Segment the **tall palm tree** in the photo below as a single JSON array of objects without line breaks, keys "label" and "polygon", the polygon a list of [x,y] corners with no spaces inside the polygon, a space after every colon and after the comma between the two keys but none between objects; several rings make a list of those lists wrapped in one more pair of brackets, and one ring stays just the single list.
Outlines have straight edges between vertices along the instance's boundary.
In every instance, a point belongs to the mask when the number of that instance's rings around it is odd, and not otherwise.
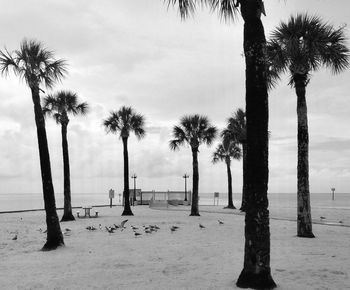
[{"label": "tall palm tree", "polygon": [[277,287],[271,276],[270,261],[270,236],[268,202],[267,194],[268,180],[268,82],[266,48],[266,42],[264,28],[261,19],[261,14],[266,14],[262,0],[168,0],[168,5],[178,5],[181,17],[186,18],[195,10],[196,4],[207,3],[213,10],[218,11],[220,16],[228,20],[236,18],[239,8],[244,22],[244,49],[246,64],[246,109],[247,131],[247,155],[246,166],[247,202],[245,220],[245,243],[244,266],[236,284],[239,287],[262,289],[271,289]]},{"label": "tall palm tree", "polygon": [[221,143],[218,146],[213,154],[212,163],[216,163],[220,161],[224,161],[226,164],[227,173],[228,181],[228,205],[224,208],[234,209],[236,208],[233,203],[232,192],[232,178],[231,169],[230,164],[231,166],[231,159],[235,159],[237,160],[241,159],[242,155],[241,149],[238,146],[234,141],[227,139],[223,139]]},{"label": "tall palm tree", "polygon": [[298,141],[297,187],[297,235],[300,237],[314,237],[312,229],[309,182],[309,140],[307,110],[306,99],[306,88],[310,80],[310,74],[324,66],[331,69],[334,73],[338,73],[349,67],[349,50],[346,46],[345,42],[344,27],[336,28],[324,22],[321,18],[304,14],[299,14],[295,16],[291,16],[288,22],[282,22],[272,33],[271,41],[268,46],[269,57],[276,68],[283,72],[288,71],[290,74],[290,80],[289,84],[294,87],[297,97]]},{"label": "tall palm tree", "polygon": [[145,124],[144,116],[135,112],[133,108],[123,106],[117,111],[112,111],[109,117],[103,123],[108,133],[118,134],[122,140],[123,144],[124,170],[124,189],[123,193],[124,199],[124,210],[122,214],[123,216],[128,215],[133,215],[130,205],[129,190],[129,173],[128,150],[127,143],[131,132],[133,132],[138,139],[142,139],[145,135],[144,122]]},{"label": "tall palm tree", "polygon": [[182,145],[188,144],[191,147],[193,163],[192,161],[193,168],[192,180],[192,191],[191,212],[190,216],[199,216],[199,210],[198,205],[199,197],[198,193],[199,181],[198,158],[199,146],[203,143],[208,145],[211,145],[217,134],[217,129],[210,124],[209,120],[206,116],[196,115],[187,115],[181,118],[179,125],[173,127],[173,137],[174,139],[170,141],[169,145],[172,150],[177,150]]},{"label": "tall palm tree", "polygon": [[67,129],[69,121],[68,114],[79,115],[77,114],[85,115],[88,110],[88,106],[86,102],[78,103],[78,98],[76,94],[72,92],[68,91],[60,91],[53,95],[49,95],[44,98],[43,112],[45,116],[46,115],[52,116],[55,120],[57,124],[61,124],[62,145],[63,159],[64,183],[64,212],[61,221],[71,221],[75,219],[72,213],[71,196],[70,175],[69,156],[67,136]]},{"label": "tall palm tree", "polygon": [[226,128],[222,131],[221,135],[224,140],[228,139],[238,143],[242,146],[243,166],[243,181],[242,196],[241,201],[242,199],[240,210],[245,212],[246,202],[246,193],[247,189],[246,178],[246,160],[247,156],[246,135],[246,121],[245,112],[239,108],[233,115],[232,117],[228,118]]},{"label": "tall palm tree", "polygon": [[43,85],[50,89],[56,82],[61,80],[66,73],[66,64],[64,60],[55,60],[53,52],[44,47],[43,44],[35,40],[23,40],[20,45],[20,49],[16,50],[11,53],[6,50],[0,52],[0,70],[3,75],[7,75],[11,69],[13,73],[23,79],[30,88],[34,107],[35,118],[39,151],[41,172],[44,202],[46,214],[47,234],[47,240],[42,249],[47,250],[55,249],[60,246],[64,245],[63,235],[61,231],[56,209],[54,190],[52,182],[50,159],[45,126],[45,122],[40,101],[40,91],[43,91],[41,86]]}]

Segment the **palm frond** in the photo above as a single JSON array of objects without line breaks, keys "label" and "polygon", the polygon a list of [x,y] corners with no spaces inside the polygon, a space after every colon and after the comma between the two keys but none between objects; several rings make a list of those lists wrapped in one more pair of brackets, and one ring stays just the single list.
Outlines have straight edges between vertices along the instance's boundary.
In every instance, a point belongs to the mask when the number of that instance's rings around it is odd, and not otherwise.
[{"label": "palm frond", "polygon": [[5,52],[1,51],[0,52],[0,71],[2,75],[7,76],[9,72],[10,69],[14,69],[13,70],[16,75],[18,72],[18,68],[17,64],[11,55],[7,50],[5,47]]},{"label": "palm frond", "polygon": [[167,2],[167,7],[169,8],[170,5],[174,5],[172,6],[178,5],[178,10],[182,19],[186,19],[187,18],[191,15],[194,14],[196,7],[196,2],[199,2],[196,0],[164,0],[164,2]]},{"label": "palm frond", "polygon": [[212,126],[208,127],[210,128],[206,128],[202,138],[204,143],[209,146],[210,145],[212,144],[216,137],[218,131],[216,127]]},{"label": "palm frond", "polygon": [[75,107],[74,114],[77,115],[77,114],[86,115],[89,111],[89,106],[87,102],[83,102],[79,104]]},{"label": "palm frond", "polygon": [[238,12],[238,7],[237,0],[210,0],[208,1],[212,11],[217,11],[221,18],[225,20],[226,21],[231,21],[236,19]]},{"label": "palm frond", "polygon": [[145,135],[146,134],[145,129],[145,119],[143,115],[139,114],[138,114],[134,112],[130,120],[131,129],[134,133],[135,135],[138,139],[142,139]]},{"label": "palm frond", "polygon": [[226,142],[231,142],[231,141],[242,144],[246,141],[246,120],[245,113],[243,110],[239,108],[231,117],[227,119],[227,124],[225,129],[223,129],[220,135],[224,140]]},{"label": "palm frond", "polygon": [[185,140],[183,139],[174,139],[169,141],[169,146],[171,150],[175,151],[179,149],[179,147],[185,143]]},{"label": "palm frond", "polygon": [[112,111],[111,110],[110,115],[107,119],[103,120],[103,126],[104,126],[107,133],[114,133],[114,134],[120,131],[120,121],[119,117],[118,112],[114,111]]}]

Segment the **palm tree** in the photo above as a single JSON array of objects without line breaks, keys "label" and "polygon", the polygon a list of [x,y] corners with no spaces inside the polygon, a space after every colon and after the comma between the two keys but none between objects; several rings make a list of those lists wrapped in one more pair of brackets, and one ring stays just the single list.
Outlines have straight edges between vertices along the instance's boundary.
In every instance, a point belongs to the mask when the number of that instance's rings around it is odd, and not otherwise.
[{"label": "palm tree", "polygon": [[193,174],[192,191],[191,212],[190,216],[199,216],[198,199],[199,201],[198,189],[199,181],[198,158],[199,146],[203,143],[208,145],[211,145],[217,134],[217,129],[210,124],[209,120],[206,116],[196,115],[188,115],[181,118],[179,125],[173,127],[173,135],[174,139],[170,141],[169,145],[172,150],[177,150],[182,145],[186,144],[190,145],[192,153],[193,163],[192,161],[193,169]]},{"label": "palm tree", "polygon": [[124,210],[122,214],[123,216],[128,215],[133,215],[130,205],[129,190],[129,172],[128,151],[127,142],[131,132],[133,132],[138,139],[142,139],[145,135],[144,122],[145,124],[144,116],[136,113],[133,108],[123,106],[117,111],[113,111],[110,113],[110,117],[106,119],[103,123],[108,133],[110,132],[115,134],[119,133],[120,138],[122,139],[123,145],[124,169],[124,189],[123,193],[124,199]]},{"label": "palm tree", "polygon": [[247,188],[246,179],[246,160],[247,156],[246,139],[246,121],[245,114],[243,110],[239,108],[233,115],[232,117],[228,118],[226,128],[222,131],[221,135],[223,139],[227,139],[236,142],[242,146],[243,166],[243,180],[242,199],[240,210],[245,212],[246,202],[246,192]]},{"label": "palm tree", "polygon": [[228,139],[223,139],[223,141],[219,144],[213,155],[212,163],[216,163],[220,161],[224,161],[226,164],[227,173],[228,181],[228,206],[224,208],[234,209],[236,208],[233,203],[232,192],[232,177],[230,165],[231,165],[231,158],[234,159],[239,160],[242,156],[241,150],[240,149],[235,142]]},{"label": "palm tree", "polygon": [[268,82],[266,44],[264,29],[261,19],[261,14],[266,14],[262,0],[167,0],[169,6],[178,4],[181,17],[186,18],[195,10],[196,4],[206,3],[214,10],[218,11],[220,16],[227,20],[236,18],[239,7],[244,23],[244,49],[246,65],[246,98],[247,144],[246,177],[247,190],[245,224],[245,244],[244,267],[236,283],[238,287],[262,289],[274,289],[276,285],[271,276],[270,261],[270,236],[268,202],[267,193],[268,181]]},{"label": "palm tree", "polygon": [[42,91],[41,84],[50,89],[56,82],[61,80],[66,73],[66,64],[64,60],[56,60],[52,51],[47,50],[40,42],[33,40],[23,40],[20,45],[20,49],[16,50],[11,53],[6,50],[0,52],[0,70],[3,75],[7,75],[12,68],[14,74],[23,79],[30,88],[34,107],[35,118],[39,151],[41,172],[44,202],[46,214],[47,234],[47,240],[42,250],[52,250],[64,244],[63,236],[61,231],[56,209],[54,190],[52,182],[50,159],[45,126],[45,122],[40,101],[40,91]]},{"label": "palm tree", "polygon": [[88,110],[88,106],[86,102],[78,103],[78,98],[76,94],[72,92],[66,91],[61,91],[53,95],[49,95],[44,98],[43,112],[45,116],[46,115],[52,116],[55,120],[57,124],[61,124],[62,145],[63,159],[64,183],[64,213],[62,217],[61,221],[71,221],[75,219],[72,213],[71,196],[70,177],[69,154],[68,149],[67,132],[67,128],[69,121],[68,114],[79,115],[77,114],[85,115]]},{"label": "palm tree", "polygon": [[306,92],[306,88],[310,80],[310,74],[324,66],[331,69],[334,73],[338,73],[349,67],[349,50],[346,46],[345,42],[344,27],[335,29],[334,27],[324,22],[318,17],[305,14],[299,14],[295,16],[291,16],[287,23],[283,22],[272,32],[271,42],[269,42],[269,56],[274,66],[282,72],[288,71],[290,74],[290,80],[289,84],[294,87],[297,96],[298,144],[297,187],[297,235],[300,237],[314,237],[312,229],[309,182],[309,140],[307,110],[306,100],[305,96]]}]

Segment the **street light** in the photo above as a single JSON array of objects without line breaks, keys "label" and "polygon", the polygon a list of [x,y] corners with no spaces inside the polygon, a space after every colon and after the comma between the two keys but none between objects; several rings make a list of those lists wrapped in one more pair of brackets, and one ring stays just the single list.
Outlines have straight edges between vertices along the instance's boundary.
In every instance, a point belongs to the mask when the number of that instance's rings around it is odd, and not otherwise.
[{"label": "street light", "polygon": [[136,180],[137,176],[135,173],[130,177],[134,179],[134,189],[133,202],[133,206],[136,200]]},{"label": "street light", "polygon": [[332,200],[334,200],[334,196],[335,188],[331,188],[332,194]]},{"label": "street light", "polygon": [[184,201],[187,201],[187,178],[190,178],[188,177],[190,176],[185,173],[183,176],[183,177],[185,180],[185,197]]}]

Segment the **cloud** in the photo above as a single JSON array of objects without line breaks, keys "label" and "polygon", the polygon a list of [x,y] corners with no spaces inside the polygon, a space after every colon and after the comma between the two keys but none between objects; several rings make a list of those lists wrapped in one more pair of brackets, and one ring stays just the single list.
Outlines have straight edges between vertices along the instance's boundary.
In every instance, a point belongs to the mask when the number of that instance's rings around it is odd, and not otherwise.
[{"label": "cloud", "polygon": [[324,140],[320,140],[320,138],[317,142],[313,142],[310,147],[310,150],[314,151],[333,152],[338,152],[338,153],[346,151],[350,151],[350,139],[346,138],[329,137],[325,137]]}]

